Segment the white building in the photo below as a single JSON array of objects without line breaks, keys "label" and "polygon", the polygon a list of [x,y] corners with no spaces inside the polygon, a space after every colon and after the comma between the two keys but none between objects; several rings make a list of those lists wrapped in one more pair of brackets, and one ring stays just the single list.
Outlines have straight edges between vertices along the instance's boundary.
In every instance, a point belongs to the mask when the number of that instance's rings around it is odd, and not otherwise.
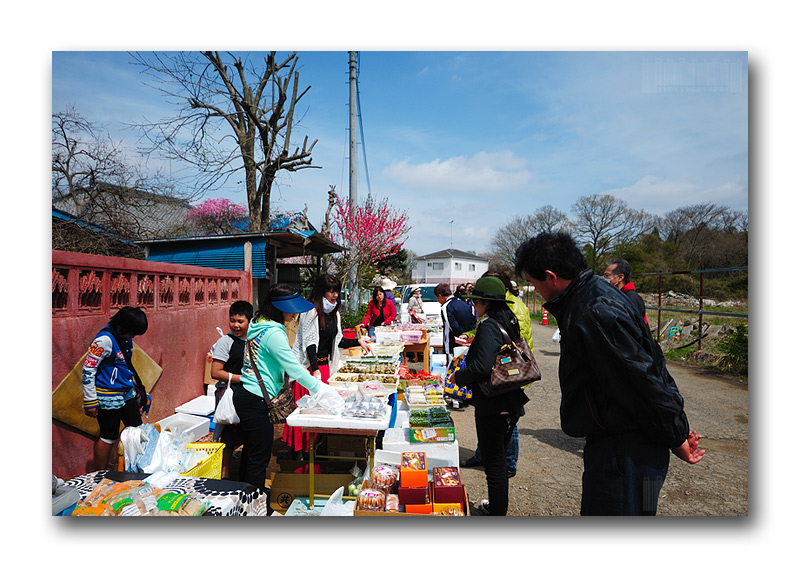
[{"label": "white building", "polygon": [[475,282],[489,267],[489,259],[466,252],[454,249],[448,249],[417,257],[415,266],[412,270],[412,280],[416,283],[446,283],[453,289],[461,283]]}]

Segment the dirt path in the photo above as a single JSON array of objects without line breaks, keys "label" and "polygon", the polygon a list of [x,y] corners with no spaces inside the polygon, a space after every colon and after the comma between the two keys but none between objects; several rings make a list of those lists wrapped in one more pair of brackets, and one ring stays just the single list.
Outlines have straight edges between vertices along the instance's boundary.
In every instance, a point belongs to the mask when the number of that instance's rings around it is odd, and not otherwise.
[{"label": "dirt path", "polygon": [[[708,452],[701,463],[691,466],[673,456],[660,500],[658,514],[667,516],[748,516],[748,391],[745,383],[682,365],[667,363],[684,398],[690,426],[703,436],[701,444]],[[535,354],[544,378],[529,388],[531,400],[526,406],[526,413],[519,422],[520,452],[517,475],[510,482],[510,516],[570,516],[579,514],[584,441],[566,436],[561,430],[559,416],[560,392],[557,375],[560,346],[550,340],[555,329],[551,326],[533,325]],[[469,407],[453,414],[462,462],[473,454],[476,444],[473,410]],[[461,475],[474,505],[487,496],[483,468],[461,468]]]}]

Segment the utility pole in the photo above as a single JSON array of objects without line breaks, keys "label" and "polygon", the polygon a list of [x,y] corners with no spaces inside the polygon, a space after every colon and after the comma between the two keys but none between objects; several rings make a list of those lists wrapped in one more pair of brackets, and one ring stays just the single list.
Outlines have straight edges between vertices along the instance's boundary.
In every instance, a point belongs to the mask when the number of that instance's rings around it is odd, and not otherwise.
[{"label": "utility pole", "polygon": [[450,247],[452,250],[453,242],[453,225],[454,221],[452,219],[450,222],[451,234],[450,243]]},{"label": "utility pole", "polygon": [[[349,195],[351,212],[357,205],[357,51],[349,51]],[[357,286],[357,265],[353,265],[348,276],[348,288],[349,292],[348,303],[349,312],[357,311],[359,292]]]},{"label": "utility pole", "polygon": [[352,207],[357,203],[357,99],[357,52],[349,51],[349,159],[350,163],[349,176],[349,194]]}]

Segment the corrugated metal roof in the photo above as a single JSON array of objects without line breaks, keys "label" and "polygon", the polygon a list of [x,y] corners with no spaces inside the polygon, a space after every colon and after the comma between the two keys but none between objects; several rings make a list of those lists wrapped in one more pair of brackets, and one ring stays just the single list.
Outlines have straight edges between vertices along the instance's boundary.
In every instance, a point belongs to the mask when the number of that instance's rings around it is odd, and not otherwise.
[{"label": "corrugated metal roof", "polygon": [[[244,240],[216,242],[209,241],[200,246],[195,242],[175,242],[168,244],[149,244],[148,260],[186,265],[190,265],[231,270],[244,270]],[[253,277],[260,278],[266,278],[265,242],[252,244],[252,261]]]},{"label": "corrugated metal roof", "polygon": [[135,241],[141,246],[147,246],[147,260],[233,270],[244,270],[244,247],[246,242],[252,242],[252,262],[253,278],[267,278],[267,264],[271,263],[273,246],[275,247],[277,258],[286,258],[304,255],[317,256],[339,252],[345,249],[317,232],[286,230],[260,233],[243,233],[232,235],[212,235]]}]

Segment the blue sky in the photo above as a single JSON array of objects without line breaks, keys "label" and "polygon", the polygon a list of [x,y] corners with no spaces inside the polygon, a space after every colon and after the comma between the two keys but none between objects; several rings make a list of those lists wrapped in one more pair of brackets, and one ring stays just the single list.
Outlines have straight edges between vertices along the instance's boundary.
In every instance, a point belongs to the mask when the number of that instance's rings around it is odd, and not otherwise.
[{"label": "blue sky", "polygon": [[[531,213],[548,204],[571,216],[571,206],[582,196],[605,192],[623,199],[632,207],[660,215],[679,207],[708,201],[738,209],[748,208],[748,57],[745,51],[634,51],[361,51],[359,80],[364,146],[359,135],[358,196],[387,197],[394,208],[408,212],[411,229],[405,247],[421,255],[451,246],[460,249],[486,253],[492,235],[513,216]],[[293,136],[296,144],[306,135],[317,140],[312,163],[323,167],[282,175],[273,194],[273,203],[286,211],[308,208],[310,221],[319,227],[325,211],[327,187],[335,184],[340,195],[348,195],[348,56],[346,51],[300,51],[301,83],[312,87],[301,103],[302,121]],[[167,117],[171,111],[161,95],[143,83],[143,77],[125,51],[55,51],[52,60],[52,108],[58,112],[72,103],[85,118],[106,125],[114,138],[135,145],[135,132],[124,128],[124,123]],[[244,191],[234,181],[205,197],[224,197],[245,204]],[[668,65],[681,79],[671,81],[655,71]]]}]

